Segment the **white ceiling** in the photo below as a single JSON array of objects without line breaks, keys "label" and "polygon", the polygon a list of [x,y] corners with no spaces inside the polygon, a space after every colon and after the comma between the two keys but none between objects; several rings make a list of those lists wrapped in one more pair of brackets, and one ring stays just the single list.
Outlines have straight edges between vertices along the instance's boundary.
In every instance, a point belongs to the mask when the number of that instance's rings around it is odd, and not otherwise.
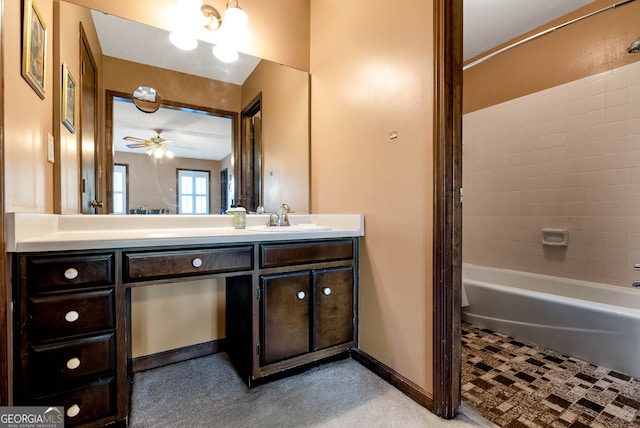
[{"label": "white ceiling", "polygon": [[200,36],[197,48],[191,51],[183,51],[170,44],[168,31],[100,12],[92,11],[92,16],[97,32],[103,54],[109,56],[212,79],[235,84],[241,86],[260,61],[260,58],[240,53],[238,61],[230,64],[221,62],[214,57],[212,51],[213,45],[205,29]]},{"label": "white ceiling", "polygon": [[[217,61],[211,51],[212,45],[206,31],[199,36],[202,40],[194,51],[184,52],[169,44],[167,31],[134,22],[99,12],[92,12],[103,54],[114,57],[241,85],[259,62],[259,58],[241,54],[239,61],[230,65]],[[463,0],[464,9],[463,24],[463,57],[467,60],[521,35],[593,1],[592,0]],[[180,152],[177,146],[188,147],[206,140],[207,159],[222,159],[222,152],[230,153],[231,130],[224,138],[217,117],[202,115],[195,115],[170,109],[151,114],[140,113],[131,103],[114,103],[114,150],[129,150],[122,138],[127,135],[147,139],[155,136],[154,128],[164,129],[162,137],[174,141],[175,156],[186,156],[190,153],[204,154],[204,149],[187,148]],[[210,143],[228,137],[228,141],[219,150]],[[163,88],[156,88],[161,94]]]},{"label": "white ceiling", "polygon": [[595,0],[463,0],[463,56],[465,61],[517,37],[585,5],[593,2]]},{"label": "white ceiling", "polygon": [[123,138],[127,136],[148,140],[157,136],[155,129],[162,129],[161,137],[167,140],[165,147],[173,152],[176,157],[193,158],[213,160],[222,160],[232,152],[232,123],[231,119],[183,109],[162,108],[151,114],[139,111],[131,101],[113,101],[113,142],[115,151],[145,154],[145,148],[128,148],[127,144],[136,144]]}]

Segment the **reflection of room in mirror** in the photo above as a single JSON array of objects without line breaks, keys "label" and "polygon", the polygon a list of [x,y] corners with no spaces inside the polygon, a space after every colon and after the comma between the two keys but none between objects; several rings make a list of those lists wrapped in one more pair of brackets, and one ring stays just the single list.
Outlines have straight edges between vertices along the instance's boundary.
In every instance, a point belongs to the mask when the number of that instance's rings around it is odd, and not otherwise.
[{"label": "reflection of room in mirror", "polygon": [[[147,25],[65,1],[60,1],[59,27],[63,33],[61,55],[62,60],[76,61],[77,29],[81,21],[89,34],[97,36],[95,52],[100,58],[101,70],[105,91],[130,98],[134,89],[141,85],[155,88],[163,99],[177,101],[207,109],[216,109],[239,114],[245,106],[260,93],[265,101],[263,133],[262,169],[269,174],[255,174],[264,190],[262,204],[267,211],[274,212],[281,203],[286,202],[298,213],[309,212],[310,191],[309,148],[309,76],[307,72],[240,52],[239,60],[229,65],[216,60],[211,52],[210,40],[203,40],[194,51],[183,52],[171,45],[168,30]],[[217,194],[216,187],[221,179],[221,174],[211,174],[213,197],[228,198],[228,206],[236,199],[238,180],[242,175],[236,165],[228,164],[227,195]],[[147,140],[158,136],[154,129],[169,128],[149,123],[146,134],[130,135]],[[116,162],[111,159],[114,152],[110,144],[119,142],[108,134],[105,157],[112,166]],[[143,203],[151,210],[152,206],[142,201],[137,201],[131,188],[130,208],[141,208]],[[113,181],[108,168],[105,187],[106,193],[111,196]],[[113,130],[109,109],[105,119],[106,130]],[[129,170],[129,181],[139,174],[132,166]],[[113,200],[108,198],[105,211],[112,212]],[[234,141],[239,145],[239,122]],[[159,138],[171,139],[163,129]],[[211,213],[218,212],[212,201]],[[176,208],[175,198],[168,201]],[[170,148],[177,158],[181,155]],[[163,159],[163,165],[167,165],[168,159]]]},{"label": "reflection of room in mirror", "polygon": [[[126,189],[129,193],[125,199],[129,204],[118,201],[119,213],[137,213],[141,214],[162,213],[176,214],[180,212],[179,201],[188,201],[188,197],[178,198],[179,194],[184,195],[188,191],[201,193],[190,195],[195,200],[202,200],[202,188],[181,188],[178,181],[178,171],[206,172],[210,178],[208,187],[205,191],[208,202],[206,210],[198,210],[201,214],[220,213],[222,205],[220,199],[221,192],[219,179],[221,170],[231,167],[232,143],[232,118],[213,115],[208,112],[184,108],[162,107],[152,115],[140,112],[128,98],[114,98],[113,107],[113,134],[114,164],[127,165]],[[155,155],[158,150],[173,153],[172,158]]]}]

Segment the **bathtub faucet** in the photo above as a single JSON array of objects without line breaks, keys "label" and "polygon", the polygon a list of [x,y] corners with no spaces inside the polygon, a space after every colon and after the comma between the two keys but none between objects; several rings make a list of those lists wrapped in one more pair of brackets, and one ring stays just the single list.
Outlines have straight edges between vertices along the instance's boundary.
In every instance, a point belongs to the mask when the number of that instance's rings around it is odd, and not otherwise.
[{"label": "bathtub faucet", "polygon": [[632,284],[633,287],[640,287],[640,281],[634,281]]}]

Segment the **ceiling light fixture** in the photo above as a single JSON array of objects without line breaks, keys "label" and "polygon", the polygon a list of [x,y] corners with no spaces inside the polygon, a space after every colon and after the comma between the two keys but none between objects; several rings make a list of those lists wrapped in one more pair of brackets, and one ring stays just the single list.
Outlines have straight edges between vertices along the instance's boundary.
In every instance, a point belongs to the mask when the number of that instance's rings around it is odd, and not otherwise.
[{"label": "ceiling light fixture", "polygon": [[170,159],[174,157],[174,156],[173,152],[162,146],[158,146],[154,149],[155,148],[149,148],[146,152],[149,156],[153,156],[157,159],[161,159],[165,157]]},{"label": "ceiling light fixture", "polygon": [[198,43],[196,33],[199,28],[204,28],[217,34],[214,50],[214,55],[223,62],[234,62],[238,57],[236,46],[238,42],[243,40],[248,34],[247,25],[249,16],[239,7],[239,0],[227,0],[225,14],[221,15],[214,6],[202,4],[202,0],[177,0],[176,21],[176,28],[170,35],[170,41],[178,48],[184,50],[191,50],[196,48]]}]

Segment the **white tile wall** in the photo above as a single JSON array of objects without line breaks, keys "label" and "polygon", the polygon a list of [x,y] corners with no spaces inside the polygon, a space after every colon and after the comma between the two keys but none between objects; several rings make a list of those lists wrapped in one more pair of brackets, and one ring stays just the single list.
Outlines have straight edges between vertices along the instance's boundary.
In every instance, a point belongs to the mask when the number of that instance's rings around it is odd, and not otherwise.
[{"label": "white tile wall", "polygon": [[[640,272],[634,272],[633,265],[640,262],[640,61],[632,64],[464,115],[463,120],[463,262],[534,272],[623,286],[640,279]],[[541,246],[541,228],[569,228],[569,246],[565,248]]]}]

